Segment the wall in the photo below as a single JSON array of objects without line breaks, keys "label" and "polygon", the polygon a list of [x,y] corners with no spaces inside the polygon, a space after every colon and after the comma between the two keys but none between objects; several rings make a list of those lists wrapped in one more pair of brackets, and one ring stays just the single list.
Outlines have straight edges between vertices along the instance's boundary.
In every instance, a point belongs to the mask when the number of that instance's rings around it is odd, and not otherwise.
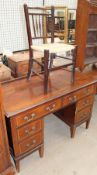
[{"label": "wall", "polygon": [[[27,35],[26,33],[25,22],[23,8],[23,4],[26,3],[31,6],[42,6],[43,1],[41,0],[0,0],[0,52],[1,54],[4,49],[10,49],[8,50],[14,51],[26,49],[28,48]],[[76,8],[76,2],[78,0],[44,0],[46,1],[46,5],[66,5],[70,7],[68,8]]]},{"label": "wall", "polygon": [[21,50],[28,48],[27,37],[26,33],[25,22],[23,8],[23,4],[26,3],[30,6],[41,6],[42,4],[42,0],[0,0],[0,54],[4,49],[8,49],[12,51]]}]

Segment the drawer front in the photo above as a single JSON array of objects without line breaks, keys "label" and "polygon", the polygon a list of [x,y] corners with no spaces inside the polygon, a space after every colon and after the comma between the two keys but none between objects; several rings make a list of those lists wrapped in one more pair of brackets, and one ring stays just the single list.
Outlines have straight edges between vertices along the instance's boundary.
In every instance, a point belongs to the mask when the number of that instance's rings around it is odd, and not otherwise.
[{"label": "drawer front", "polygon": [[94,100],[94,96],[92,95],[90,96],[88,96],[79,101],[78,100],[77,107],[77,111],[79,111],[84,108],[88,106],[93,104]]},{"label": "drawer front", "polygon": [[20,115],[16,117],[16,127],[18,127],[28,123],[41,117],[51,113],[61,108],[61,99],[56,99],[58,100],[54,100],[45,104],[42,105],[31,110],[26,112],[25,113]]},{"label": "drawer front", "polygon": [[27,125],[22,127],[22,128],[17,129],[18,136],[18,140],[20,140],[20,141],[38,132],[42,129],[42,120],[38,120],[33,122],[29,124],[27,124]]},{"label": "drawer front", "polygon": [[95,90],[94,85],[90,86],[89,86],[80,90],[79,90],[76,92],[75,92],[63,97],[63,106],[66,106],[75,102],[78,100],[82,99],[82,98],[92,94],[95,94]]},{"label": "drawer front", "polygon": [[90,117],[91,115],[91,113],[92,107],[88,107],[84,109],[79,112],[78,111],[75,116],[75,120],[76,124],[78,122],[80,122]]},{"label": "drawer front", "polygon": [[33,149],[42,143],[42,134],[40,131],[40,133],[34,136],[27,139],[21,143],[19,145],[20,150],[20,154],[26,153],[26,152],[31,150],[32,149]]},{"label": "drawer front", "polygon": [[75,98],[77,98],[77,100],[78,100],[89,95],[94,94],[95,94],[95,90],[94,85],[90,85],[92,86],[89,86],[78,91],[74,94]]},{"label": "drawer front", "polygon": [[77,100],[76,95],[75,97],[74,93],[71,94],[65,97],[63,97],[63,106],[66,106],[73,103]]}]

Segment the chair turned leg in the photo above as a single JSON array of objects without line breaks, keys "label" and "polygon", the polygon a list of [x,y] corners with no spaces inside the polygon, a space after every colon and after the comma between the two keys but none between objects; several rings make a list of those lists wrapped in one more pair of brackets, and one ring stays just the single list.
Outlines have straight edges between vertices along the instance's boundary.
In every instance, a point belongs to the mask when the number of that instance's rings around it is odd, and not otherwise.
[{"label": "chair turned leg", "polygon": [[34,60],[33,59],[33,51],[34,50],[30,49],[29,54],[29,61],[28,72],[27,79],[29,80],[31,77],[33,65]]},{"label": "chair turned leg", "polygon": [[72,74],[71,83],[75,84],[74,83],[75,79],[75,74],[76,62],[77,50],[77,45],[73,51],[73,67]]},{"label": "chair turned leg", "polygon": [[86,129],[90,128],[89,127],[90,121],[90,118],[86,123]]},{"label": "chair turned leg", "polygon": [[16,169],[19,174],[20,170],[20,164],[19,160],[17,161],[15,161],[15,163]]},{"label": "chair turned leg", "polygon": [[74,126],[70,128],[71,138],[74,138],[76,129],[76,127]]},{"label": "chair turned leg", "polygon": [[44,71],[44,57],[42,57],[41,60],[42,65],[41,70],[42,71]]},{"label": "chair turned leg", "polygon": [[41,146],[39,149],[39,154],[41,158],[43,157],[44,153],[44,146]]},{"label": "chair turned leg", "polygon": [[44,94],[47,94],[48,88],[48,81],[49,71],[48,67],[49,57],[49,50],[45,50],[44,53]]}]

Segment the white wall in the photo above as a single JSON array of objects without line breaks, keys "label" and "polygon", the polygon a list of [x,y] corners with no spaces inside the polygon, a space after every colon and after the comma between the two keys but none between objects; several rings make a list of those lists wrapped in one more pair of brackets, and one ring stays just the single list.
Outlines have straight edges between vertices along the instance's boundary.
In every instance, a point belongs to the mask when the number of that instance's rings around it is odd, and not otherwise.
[{"label": "white wall", "polygon": [[0,0],[0,53],[1,53],[3,49],[9,49],[13,51],[20,50],[22,50],[28,48],[27,36],[26,34],[25,21],[24,17],[23,4],[26,3],[30,6],[41,6],[42,4],[42,0]]},{"label": "white wall", "polygon": [[[42,6],[42,0],[0,0],[0,53],[1,53],[3,49],[8,49],[14,51],[26,49],[28,48],[27,35],[26,33],[25,22],[23,8],[23,4],[26,3],[31,6]],[[70,7],[68,8],[76,8],[77,0],[45,0],[47,6],[48,5],[65,5]]]}]

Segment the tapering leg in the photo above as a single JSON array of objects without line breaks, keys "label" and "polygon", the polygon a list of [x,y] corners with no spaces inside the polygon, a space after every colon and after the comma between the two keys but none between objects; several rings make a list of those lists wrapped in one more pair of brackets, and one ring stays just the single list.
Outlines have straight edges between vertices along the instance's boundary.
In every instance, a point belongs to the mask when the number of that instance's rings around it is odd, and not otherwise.
[{"label": "tapering leg", "polygon": [[75,134],[76,128],[77,127],[73,126],[70,128],[71,138],[74,138]]},{"label": "tapering leg", "polygon": [[41,67],[41,71],[44,71],[44,57],[42,57],[41,60],[43,66]]},{"label": "tapering leg", "polygon": [[43,157],[44,153],[44,145],[40,147],[39,150],[39,154],[41,158]]},{"label": "tapering leg", "polygon": [[86,125],[86,129],[88,129],[89,128],[90,120],[91,119],[87,120]]},{"label": "tapering leg", "polygon": [[49,67],[51,71],[53,64],[53,59],[55,58],[55,54],[53,52],[50,57],[50,66]]},{"label": "tapering leg", "polygon": [[49,50],[45,50],[44,53],[44,94],[48,93],[47,92],[48,86],[48,82],[49,70],[48,66],[49,58]]},{"label": "tapering leg", "polygon": [[72,75],[71,82],[74,83],[75,77],[75,66],[73,64],[73,68]]},{"label": "tapering leg", "polygon": [[16,160],[15,163],[16,168],[17,172],[20,172],[20,164],[19,160]]}]

